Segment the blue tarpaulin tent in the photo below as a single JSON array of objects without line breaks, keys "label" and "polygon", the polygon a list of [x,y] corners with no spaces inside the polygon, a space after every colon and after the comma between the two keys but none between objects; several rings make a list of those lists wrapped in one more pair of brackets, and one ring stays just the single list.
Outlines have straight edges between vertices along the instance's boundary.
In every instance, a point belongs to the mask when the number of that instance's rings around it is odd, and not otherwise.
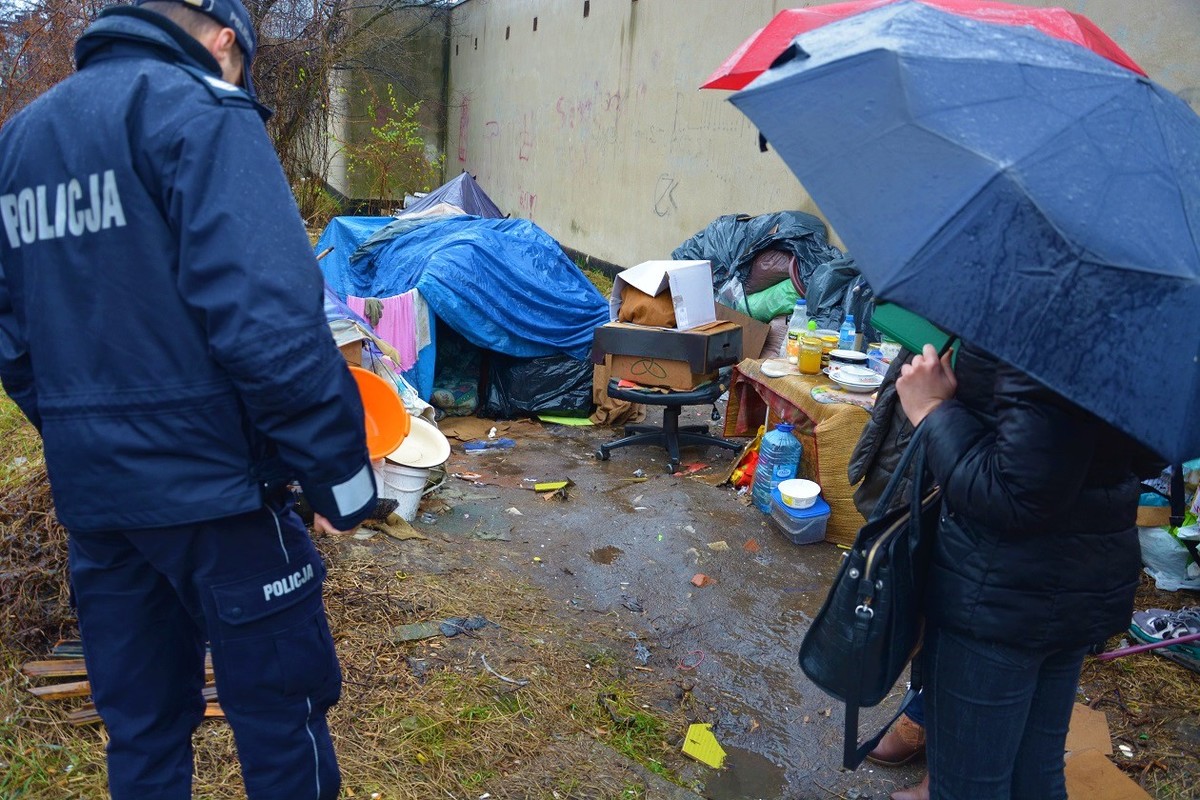
[{"label": "blue tarpaulin tent", "polygon": [[[579,360],[587,360],[595,327],[608,322],[608,302],[565,254],[554,239],[528,220],[455,216],[408,221],[369,217],[338,217],[327,227],[316,247],[318,252],[332,246],[336,249],[320,262],[327,282],[340,297],[391,297],[417,288],[435,316],[480,348],[520,358],[563,354]],[[432,391],[435,342],[418,353],[418,364],[404,376],[428,399]],[[364,243],[375,235],[372,248],[356,253]],[[394,236],[385,235],[381,229],[392,224]]]}]

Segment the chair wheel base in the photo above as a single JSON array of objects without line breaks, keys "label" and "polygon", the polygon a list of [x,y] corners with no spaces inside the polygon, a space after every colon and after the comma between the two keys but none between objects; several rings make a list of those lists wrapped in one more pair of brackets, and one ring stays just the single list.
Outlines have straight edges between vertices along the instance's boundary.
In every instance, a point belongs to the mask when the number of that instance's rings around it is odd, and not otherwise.
[{"label": "chair wheel base", "polygon": [[596,458],[601,461],[608,461],[610,456],[606,449],[596,449],[595,454]]}]

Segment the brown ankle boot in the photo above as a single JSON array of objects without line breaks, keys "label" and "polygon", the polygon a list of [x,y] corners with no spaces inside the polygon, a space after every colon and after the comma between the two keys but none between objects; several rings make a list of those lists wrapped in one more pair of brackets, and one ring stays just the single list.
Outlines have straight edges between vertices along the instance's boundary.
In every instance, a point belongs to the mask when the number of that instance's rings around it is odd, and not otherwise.
[{"label": "brown ankle boot", "polygon": [[891,800],[930,800],[930,778],[928,772],[919,784],[896,791],[890,795]]},{"label": "brown ankle boot", "polygon": [[906,715],[901,715],[895,724],[888,731],[876,747],[866,757],[869,761],[886,766],[899,766],[907,763],[924,754],[926,741],[924,728],[913,721]]}]

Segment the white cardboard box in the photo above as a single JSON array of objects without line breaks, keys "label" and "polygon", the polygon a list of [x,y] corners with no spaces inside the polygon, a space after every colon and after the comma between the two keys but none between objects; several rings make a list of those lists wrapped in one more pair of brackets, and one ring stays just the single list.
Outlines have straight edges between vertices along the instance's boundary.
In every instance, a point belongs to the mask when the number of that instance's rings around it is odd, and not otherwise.
[{"label": "white cardboard box", "polygon": [[676,330],[688,330],[717,320],[712,281],[711,263],[707,261],[662,260],[658,261],[647,261],[618,273],[615,278],[610,301],[610,321],[617,321],[624,285],[630,285],[651,296],[656,296],[669,287],[676,317]]}]

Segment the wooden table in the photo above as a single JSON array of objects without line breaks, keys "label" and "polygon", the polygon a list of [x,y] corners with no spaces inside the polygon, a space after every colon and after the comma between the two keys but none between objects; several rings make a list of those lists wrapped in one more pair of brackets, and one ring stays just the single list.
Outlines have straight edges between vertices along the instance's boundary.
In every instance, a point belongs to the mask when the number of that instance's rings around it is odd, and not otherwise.
[{"label": "wooden table", "polygon": [[869,412],[864,408],[848,402],[818,402],[813,393],[828,399],[837,396],[865,405],[870,405],[870,396],[856,396],[838,392],[838,387],[823,375],[799,375],[770,378],[761,373],[761,360],[745,359],[735,367],[732,375],[724,429],[724,436],[754,436],[759,426],[768,423],[768,430],[780,421],[795,424],[794,434],[802,443],[800,475],[821,484],[823,497],[832,509],[825,536],[827,541],[849,545],[864,521],[853,504],[853,489],[847,477],[847,469],[852,451],[869,417]]}]

